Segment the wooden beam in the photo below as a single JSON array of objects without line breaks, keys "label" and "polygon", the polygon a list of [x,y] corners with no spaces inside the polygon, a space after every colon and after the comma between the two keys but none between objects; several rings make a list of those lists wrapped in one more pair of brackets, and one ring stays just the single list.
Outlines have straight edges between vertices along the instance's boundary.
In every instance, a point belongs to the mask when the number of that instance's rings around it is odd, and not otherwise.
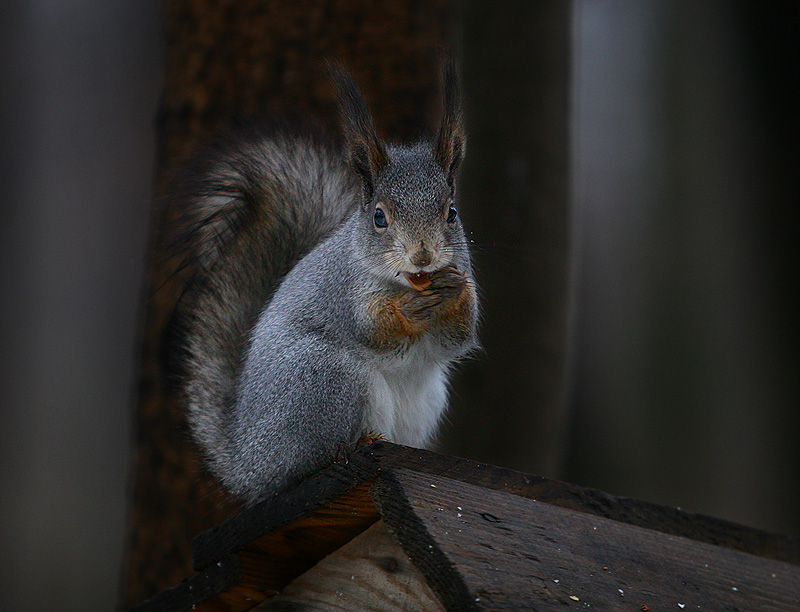
[{"label": "wooden beam", "polygon": [[426,582],[422,574],[403,551],[381,520],[286,586],[278,596],[259,605],[258,610],[284,612],[290,610],[309,612],[357,611],[364,612],[444,612],[444,608]]},{"label": "wooden beam", "polygon": [[[415,449],[386,442],[376,442],[312,477],[278,500],[269,500],[248,509],[217,527],[196,537],[192,544],[194,567],[200,570],[261,536],[295,520],[305,513],[307,521],[319,512],[326,512],[326,505],[359,484],[373,480],[380,471],[401,468],[443,476],[470,484],[545,502],[562,507],[680,536],[720,545],[774,559],[800,564],[800,539],[773,534],[723,520],[630,498],[618,497],[596,490],[420,449]],[[360,512],[366,508],[362,498],[359,504]]]},{"label": "wooden beam", "polygon": [[240,564],[238,556],[232,555],[219,561],[205,571],[185,580],[179,584],[164,590],[152,598],[130,609],[129,612],[173,612],[193,609],[202,604],[237,586],[241,581]]},{"label": "wooden beam", "polygon": [[[620,584],[639,584],[641,596],[653,592],[663,600],[677,583],[666,581],[661,591],[644,590],[647,573],[657,582],[665,571],[673,578],[686,576],[705,585],[710,578],[690,559],[703,559],[723,577],[747,573],[740,583],[771,604],[786,602],[778,592],[769,600],[764,568],[781,577],[784,596],[792,597],[800,574],[800,541],[681,510],[614,496],[598,491],[457,458],[378,441],[312,477],[280,498],[260,503],[195,538],[193,543],[194,565],[212,578],[218,564],[232,557],[238,559],[238,575],[214,591],[208,587],[205,602],[188,596],[206,582],[196,577],[182,607],[165,608],[159,603],[161,596],[176,602],[176,592],[170,588],[139,610],[248,610],[269,598],[383,518],[447,609],[496,609],[466,606],[483,592],[500,602],[503,598],[489,587],[479,585],[483,571],[509,562],[520,578],[530,570],[543,577],[543,568],[570,568],[571,555],[584,555],[583,570],[591,560],[618,573]],[[495,529],[494,524],[514,525],[511,540],[497,540],[499,552],[526,542],[531,551],[518,554],[515,561],[491,555],[477,564],[454,556],[436,521],[443,521],[445,537],[467,537],[462,547]],[[535,539],[541,537],[544,543],[562,542],[565,558],[540,551]],[[595,541],[593,532],[582,540],[570,540],[576,529],[600,533],[607,543]],[[647,560],[660,548],[669,551],[661,565]],[[721,582],[702,587],[715,598]],[[571,584],[581,585],[585,577],[572,573]],[[609,548],[608,556],[603,560],[594,553]],[[441,514],[445,508],[455,508],[453,516]],[[646,548],[636,549],[638,539],[648,543]],[[571,594],[581,599],[583,591]]]},{"label": "wooden beam", "polygon": [[449,612],[529,610],[563,610],[565,606],[600,609],[797,611],[800,607],[800,567],[719,546],[572,510],[430,474],[400,468],[382,474],[372,491],[384,521]]}]

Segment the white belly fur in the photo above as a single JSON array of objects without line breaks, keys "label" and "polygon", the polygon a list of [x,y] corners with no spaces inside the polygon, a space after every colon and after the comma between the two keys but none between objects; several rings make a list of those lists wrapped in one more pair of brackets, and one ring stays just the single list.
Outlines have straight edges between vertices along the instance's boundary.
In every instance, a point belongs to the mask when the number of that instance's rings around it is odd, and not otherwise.
[{"label": "white belly fur", "polygon": [[415,447],[423,447],[431,441],[447,402],[447,369],[432,358],[423,341],[401,357],[383,357],[379,359],[372,381],[372,403],[365,418],[365,429],[382,435],[392,442]]}]

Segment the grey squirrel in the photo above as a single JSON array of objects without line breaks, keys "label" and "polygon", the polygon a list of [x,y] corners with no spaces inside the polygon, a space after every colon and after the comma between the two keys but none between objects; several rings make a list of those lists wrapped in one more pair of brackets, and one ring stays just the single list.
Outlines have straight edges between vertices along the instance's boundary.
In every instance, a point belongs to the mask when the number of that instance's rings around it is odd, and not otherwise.
[{"label": "grey squirrel", "polygon": [[180,305],[183,388],[191,432],[210,468],[226,488],[249,504],[273,496],[334,461],[343,444],[350,446],[366,431],[405,445],[423,446],[431,442],[447,402],[447,381],[452,364],[475,347],[478,304],[467,242],[456,207],[456,176],[466,144],[456,71],[451,60],[444,65],[444,110],[439,130],[433,141],[403,146],[386,145],[377,135],[365,101],[349,74],[337,65],[329,67],[338,93],[345,145],[315,133],[266,124],[223,138],[186,175],[170,198],[182,211],[182,241],[193,277]]}]

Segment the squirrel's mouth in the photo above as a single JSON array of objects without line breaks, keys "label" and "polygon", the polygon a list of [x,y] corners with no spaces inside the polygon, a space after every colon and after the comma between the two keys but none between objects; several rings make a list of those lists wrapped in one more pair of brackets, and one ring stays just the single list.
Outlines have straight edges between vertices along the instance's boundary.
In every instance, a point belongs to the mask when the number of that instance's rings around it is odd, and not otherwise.
[{"label": "squirrel's mouth", "polygon": [[405,272],[402,274],[406,279],[412,288],[418,291],[421,291],[431,285],[430,273],[426,272],[413,273]]}]

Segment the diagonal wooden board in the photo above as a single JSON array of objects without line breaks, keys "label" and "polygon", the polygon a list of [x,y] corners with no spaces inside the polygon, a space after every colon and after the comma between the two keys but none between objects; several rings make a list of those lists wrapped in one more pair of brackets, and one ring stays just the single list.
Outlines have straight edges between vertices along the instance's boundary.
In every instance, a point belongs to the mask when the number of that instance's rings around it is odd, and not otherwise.
[{"label": "diagonal wooden board", "polygon": [[598,610],[703,610],[795,612],[800,609],[800,567],[792,564],[559,507],[433,475],[398,468],[382,475],[373,488],[373,495],[384,521],[448,611],[552,610],[577,609]]},{"label": "diagonal wooden board", "polygon": [[[273,595],[325,557],[365,531],[389,507],[386,496],[370,495],[370,488],[376,481],[376,493],[402,470],[423,476],[440,477],[483,490],[486,495],[494,492],[549,505],[557,514],[565,509],[588,516],[753,554],[765,558],[800,564],[800,544],[797,539],[770,534],[717,519],[636,500],[615,497],[602,492],[458,458],[378,441],[320,472],[280,498],[262,502],[197,537],[193,543],[194,566],[201,572],[135,609],[150,612],[184,609],[213,610],[247,610]],[[380,514],[372,498],[383,499]],[[183,608],[175,604],[184,601]]]},{"label": "diagonal wooden board", "polygon": [[402,550],[383,522],[379,520],[369,528],[287,585],[278,596],[265,601],[255,609],[262,611],[285,612],[289,610],[308,612],[346,612],[379,610],[383,612],[445,612],[419,570]]},{"label": "diagonal wooden board", "polygon": [[[192,544],[195,569],[200,570],[262,536],[304,518],[303,525],[316,530],[314,515],[320,514],[322,522],[329,525],[333,522],[338,530],[345,529],[353,514],[346,509],[340,512],[330,506],[340,497],[345,507],[352,502],[353,488],[371,482],[382,470],[402,468],[446,477],[489,489],[547,502],[554,505],[673,534],[721,545],[771,558],[800,564],[800,539],[772,534],[741,525],[679,509],[628,498],[614,496],[595,489],[587,488],[456,457],[384,442],[376,442],[313,476],[279,499],[268,500],[246,510],[211,530],[197,536]],[[357,508],[364,510],[363,495],[358,495]],[[309,537],[319,542],[322,533],[312,533]],[[372,521],[377,520],[377,513],[373,511]],[[299,523],[293,531],[299,533]]]}]

